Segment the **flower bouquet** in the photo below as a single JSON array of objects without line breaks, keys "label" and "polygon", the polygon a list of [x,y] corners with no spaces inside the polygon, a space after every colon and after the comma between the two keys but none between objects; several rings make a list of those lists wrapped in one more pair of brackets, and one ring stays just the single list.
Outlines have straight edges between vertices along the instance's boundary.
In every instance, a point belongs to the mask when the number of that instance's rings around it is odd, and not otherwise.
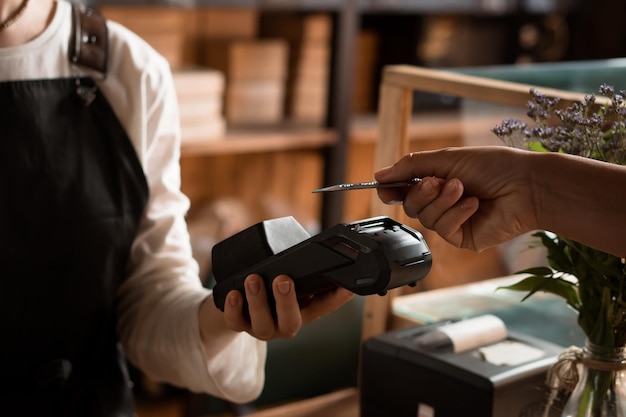
[{"label": "flower bouquet", "polygon": [[[615,386],[625,372],[626,352],[626,269],[623,259],[546,231],[533,233],[547,250],[548,267],[531,268],[520,272],[530,275],[507,289],[529,292],[524,299],[539,291],[553,293],[563,298],[578,314],[578,322],[587,337],[585,349],[569,349],[551,370],[550,377],[555,377],[554,391],[563,388],[567,391],[574,389],[562,415],[593,416],[625,415],[626,411],[626,398],[617,398],[626,387]],[[516,119],[506,119],[493,129],[494,133],[508,145],[529,150],[566,153],[622,165],[626,163],[626,93],[603,83],[598,93],[605,98],[601,104],[595,95],[590,95],[566,108],[558,108],[559,100],[531,88],[528,115],[534,122],[533,127]],[[583,364],[583,379],[578,383],[577,364]],[[610,355],[608,368],[597,363],[606,361]]]}]

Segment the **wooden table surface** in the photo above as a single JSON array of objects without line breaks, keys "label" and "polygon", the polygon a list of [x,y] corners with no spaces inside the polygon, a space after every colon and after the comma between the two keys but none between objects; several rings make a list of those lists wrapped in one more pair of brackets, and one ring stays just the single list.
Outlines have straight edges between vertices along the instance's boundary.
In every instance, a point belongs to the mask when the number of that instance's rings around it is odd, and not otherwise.
[{"label": "wooden table surface", "polygon": [[249,417],[349,417],[359,417],[359,397],[357,388],[348,388],[317,397],[287,404],[251,414]]}]

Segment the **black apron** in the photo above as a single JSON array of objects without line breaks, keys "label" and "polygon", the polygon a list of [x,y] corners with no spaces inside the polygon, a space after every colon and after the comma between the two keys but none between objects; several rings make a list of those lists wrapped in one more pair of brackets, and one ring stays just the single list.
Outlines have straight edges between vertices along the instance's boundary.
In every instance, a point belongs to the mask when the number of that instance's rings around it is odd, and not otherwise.
[{"label": "black apron", "polygon": [[[96,88],[93,79],[73,79],[36,80],[0,83],[0,339],[0,414],[10,416],[133,416],[132,395],[124,358],[116,338],[115,294],[125,276],[130,247],[134,239],[148,196],[148,186],[140,163],[128,137],[105,98]],[[96,95],[89,105],[77,91],[77,83]]]}]

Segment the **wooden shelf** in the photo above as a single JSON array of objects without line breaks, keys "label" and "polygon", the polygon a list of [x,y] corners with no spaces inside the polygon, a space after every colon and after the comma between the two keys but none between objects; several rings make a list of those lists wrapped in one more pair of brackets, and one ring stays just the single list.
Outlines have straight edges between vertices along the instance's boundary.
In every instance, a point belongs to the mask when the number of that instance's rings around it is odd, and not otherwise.
[{"label": "wooden shelf", "polygon": [[[506,0],[496,3],[479,0],[451,0],[447,1],[433,0],[355,0],[355,11],[362,13],[432,14],[437,13],[446,13],[501,16],[515,14],[521,9],[526,12],[543,14],[556,12],[565,13],[574,11],[578,7],[576,3],[569,0],[553,0],[547,6],[543,3],[539,6],[526,2],[521,3],[517,0]],[[323,11],[340,12],[345,5],[345,0],[197,0],[195,6],[201,7],[254,8],[265,11],[279,10],[310,11]],[[116,4],[128,4],[148,6],[156,4],[150,0],[94,0],[91,5]]]},{"label": "wooden shelf", "polygon": [[334,145],[338,139],[335,131],[327,128],[294,126],[277,127],[239,128],[229,128],[224,138],[204,143],[193,143],[183,144],[181,151],[183,157],[195,156],[229,154],[241,154],[260,153],[304,149],[317,149]]},{"label": "wooden shelf", "polygon": [[[280,126],[249,128],[230,128],[224,138],[203,143],[189,143],[182,146],[182,157],[210,155],[263,153],[307,149],[318,149],[336,144],[338,137],[336,131],[328,128],[285,125]],[[470,121],[461,119],[458,111],[441,111],[422,113],[414,115],[409,126],[409,136],[414,140],[427,140],[439,137],[459,136],[469,132],[482,132],[490,135],[489,128],[502,120],[497,117],[486,117]],[[373,144],[377,141],[378,125],[376,115],[360,115],[352,118],[349,137],[351,143],[369,143]]]},{"label": "wooden shelf", "polygon": [[339,11],[344,5],[344,0],[258,0],[258,6],[264,10],[278,9],[308,11],[317,11],[321,10],[334,11]]},{"label": "wooden shelf", "polygon": [[[414,139],[426,137],[439,136],[459,133],[459,129],[458,112],[430,112],[413,116],[409,128],[409,136]],[[352,118],[350,140],[353,143],[370,143],[374,144],[378,139],[378,121],[376,115],[360,115]]]},{"label": "wooden shelf", "polygon": [[[490,129],[503,119],[497,115],[493,116],[485,116],[470,120],[462,117],[461,111],[453,110],[445,111],[425,112],[414,114],[409,125],[409,137],[412,141],[427,140],[450,137],[461,137],[468,134],[481,134],[492,136]],[[351,125],[350,142],[360,144],[370,143],[375,144],[378,139],[378,121],[376,115],[359,115],[352,118]]]}]

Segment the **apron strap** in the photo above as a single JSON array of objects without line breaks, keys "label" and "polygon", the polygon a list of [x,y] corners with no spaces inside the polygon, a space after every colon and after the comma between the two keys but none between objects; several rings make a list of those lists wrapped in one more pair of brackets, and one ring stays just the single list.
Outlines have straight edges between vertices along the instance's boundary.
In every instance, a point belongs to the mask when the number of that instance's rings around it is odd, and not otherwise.
[{"label": "apron strap", "polygon": [[86,8],[78,3],[72,3],[73,15],[73,29],[69,47],[69,58],[71,63],[83,66],[101,73],[103,77],[106,77],[107,69],[108,47],[108,32],[106,22],[103,16],[91,8]]}]

